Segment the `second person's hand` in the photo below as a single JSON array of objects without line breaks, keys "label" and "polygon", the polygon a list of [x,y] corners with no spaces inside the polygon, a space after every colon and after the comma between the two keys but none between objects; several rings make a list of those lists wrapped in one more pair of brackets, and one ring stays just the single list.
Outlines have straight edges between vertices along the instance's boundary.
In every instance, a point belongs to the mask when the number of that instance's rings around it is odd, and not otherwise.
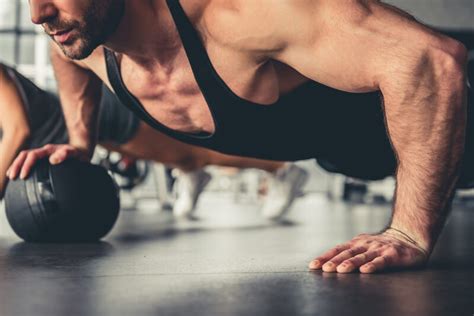
[{"label": "second person's hand", "polygon": [[70,158],[75,158],[84,161],[89,161],[91,157],[90,151],[83,149],[77,148],[69,144],[63,144],[57,145],[49,144],[40,148],[21,151],[10,167],[7,172],[7,176],[11,181],[19,177],[24,180],[29,174],[34,165],[38,160],[49,157],[49,162],[54,165],[59,164]]}]

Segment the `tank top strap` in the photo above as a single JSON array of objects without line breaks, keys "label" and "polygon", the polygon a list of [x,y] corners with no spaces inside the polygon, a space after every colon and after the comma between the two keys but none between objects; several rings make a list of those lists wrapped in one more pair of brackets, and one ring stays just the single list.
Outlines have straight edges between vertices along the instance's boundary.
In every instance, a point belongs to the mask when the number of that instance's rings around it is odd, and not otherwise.
[{"label": "tank top strap", "polygon": [[201,133],[193,134],[176,131],[160,123],[148,113],[139,100],[128,90],[123,81],[117,59],[114,52],[104,47],[104,54],[108,79],[116,95],[122,104],[130,110],[142,120],[155,129],[167,135],[175,138],[181,141],[194,144],[205,145],[211,142],[216,138],[216,134]]},{"label": "tank top strap", "polygon": [[212,112],[221,112],[218,105],[227,104],[227,112],[229,109],[232,93],[229,88],[216,71],[211,61],[200,36],[186,14],[179,0],[167,0],[167,4],[177,29],[197,83]]},{"label": "tank top strap", "polygon": [[134,113],[144,120],[154,128],[161,130],[161,126],[155,121],[143,107],[139,101],[131,94],[125,86],[122,80],[120,71],[115,54],[114,52],[104,47],[104,54],[106,66],[107,73],[109,81],[116,95],[123,105],[130,109]]}]

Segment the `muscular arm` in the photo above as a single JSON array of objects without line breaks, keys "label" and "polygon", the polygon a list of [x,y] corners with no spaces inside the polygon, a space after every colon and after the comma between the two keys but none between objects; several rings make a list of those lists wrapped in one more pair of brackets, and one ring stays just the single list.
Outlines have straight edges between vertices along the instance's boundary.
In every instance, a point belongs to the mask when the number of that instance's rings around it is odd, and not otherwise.
[{"label": "muscular arm", "polygon": [[66,123],[69,134],[69,144],[63,144],[57,145],[47,144],[43,148],[21,151],[9,168],[8,175],[9,179],[22,178],[26,178],[37,160],[49,157],[50,164],[58,164],[69,158],[74,158],[82,160],[89,160],[93,154],[93,150],[96,144],[98,128],[97,123],[98,109],[97,105],[101,96],[101,85],[99,80],[95,75],[80,64],[67,59],[57,47],[52,46],[51,51],[51,58],[53,65],[60,92],[60,97]]},{"label": "muscular arm", "polygon": [[99,79],[90,71],[65,57],[56,45],[52,43],[51,48],[51,59],[58,84],[60,98],[69,134],[70,144],[77,148],[85,150],[90,154],[97,142],[98,122],[98,106],[101,95],[101,84]]},{"label": "muscular arm", "polygon": [[[466,119],[465,80],[464,70],[466,55],[465,48],[457,42],[435,33],[400,11],[377,1],[305,1],[277,1],[271,10],[278,22],[274,26],[275,49],[271,57],[291,66],[309,78],[335,88],[351,92],[380,90],[384,98],[384,108],[389,135],[398,159],[397,186],[391,226],[398,230],[388,230],[381,236],[362,236],[327,253],[314,263],[315,268],[331,259],[335,264],[326,267],[326,271],[335,271],[337,264],[344,263],[351,268],[338,267],[336,271],[345,272],[358,267],[369,257],[379,259],[371,265],[362,266],[361,271],[369,272],[388,266],[406,266],[418,264],[415,253],[407,251],[407,244],[430,253],[443,226],[456,180],[464,143]],[[391,250],[385,253],[381,250],[369,252],[377,245],[380,249]],[[371,248],[366,245],[376,245]]]},{"label": "muscular arm", "polygon": [[4,69],[0,64],[0,126],[3,132],[3,136],[0,142],[0,200],[3,196],[7,181],[6,175],[7,169],[23,146],[30,134],[30,130],[23,103],[16,86]]}]

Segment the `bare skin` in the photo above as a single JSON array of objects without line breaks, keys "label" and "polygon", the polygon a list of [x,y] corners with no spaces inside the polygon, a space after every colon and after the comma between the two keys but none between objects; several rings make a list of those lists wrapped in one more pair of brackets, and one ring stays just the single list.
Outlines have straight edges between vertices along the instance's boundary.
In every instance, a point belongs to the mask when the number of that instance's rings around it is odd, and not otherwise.
[{"label": "bare skin", "polygon": [[[158,162],[186,171],[193,171],[209,165],[242,168],[254,168],[264,170],[271,173],[275,172],[284,166],[284,162],[262,160],[226,155],[202,148],[185,144],[171,138],[151,128],[144,123],[140,123],[135,136],[128,142],[122,145],[117,145],[110,143],[101,143],[100,145],[106,148],[137,159],[143,159]],[[27,146],[26,142],[31,133],[25,108],[17,87],[2,65],[0,65],[0,114],[0,129],[4,133],[0,143],[0,174],[6,175],[8,168],[19,152]],[[0,177],[0,200],[2,198],[8,177]]]},{"label": "bare skin", "polygon": [[[404,12],[375,0],[305,0],[299,1],[181,0],[183,7],[201,36],[214,67],[227,84],[237,95],[265,106],[310,79],[347,92],[381,91],[384,98],[384,110],[390,138],[398,159],[397,184],[393,214],[389,229],[377,234],[359,236],[312,261],[309,268],[344,273],[355,271],[370,273],[391,268],[419,267],[426,262],[440,233],[447,214],[464,147],[466,108],[465,66],[467,55],[465,47],[458,42],[435,32],[419,23]],[[117,28],[106,36],[105,46],[118,53],[124,82],[154,118],[169,127],[184,132],[213,132],[215,128],[209,110],[193,76],[174,25],[163,0],[147,1],[124,0],[125,10]],[[15,174],[22,168],[27,171],[38,157],[48,156],[55,163],[69,156],[87,156],[95,144],[94,126],[95,80],[99,78],[108,84],[101,47],[89,54],[85,37],[81,37],[80,27],[68,33],[66,40],[60,36],[53,37],[61,49],[54,50],[53,57],[69,128],[72,136],[71,144],[51,149],[23,153],[11,167]],[[32,21],[43,25],[48,33],[69,30],[58,28],[73,25],[63,21],[75,21],[81,26],[90,0],[30,0]],[[70,59],[86,58],[79,62]]]},{"label": "bare skin", "polygon": [[[30,135],[30,131],[26,114],[22,105],[22,101],[16,90],[15,85],[11,81],[9,76],[1,66],[0,69],[0,129],[2,129],[3,135],[0,144],[0,172],[4,173],[14,160],[17,154],[23,149],[23,145]],[[2,199],[7,182],[7,178],[1,175],[0,180],[0,199]]]}]

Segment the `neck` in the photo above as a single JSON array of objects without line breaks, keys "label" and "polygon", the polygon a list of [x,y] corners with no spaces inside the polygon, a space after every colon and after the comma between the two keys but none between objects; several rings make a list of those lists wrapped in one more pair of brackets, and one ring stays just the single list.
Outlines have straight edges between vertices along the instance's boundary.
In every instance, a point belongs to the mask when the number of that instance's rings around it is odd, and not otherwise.
[{"label": "neck", "polygon": [[156,61],[169,59],[171,56],[175,56],[181,47],[181,42],[174,23],[165,0],[154,0],[148,1],[126,0],[124,15],[116,31],[105,44],[105,46],[115,52],[120,53],[134,60],[144,62],[154,60]]}]

